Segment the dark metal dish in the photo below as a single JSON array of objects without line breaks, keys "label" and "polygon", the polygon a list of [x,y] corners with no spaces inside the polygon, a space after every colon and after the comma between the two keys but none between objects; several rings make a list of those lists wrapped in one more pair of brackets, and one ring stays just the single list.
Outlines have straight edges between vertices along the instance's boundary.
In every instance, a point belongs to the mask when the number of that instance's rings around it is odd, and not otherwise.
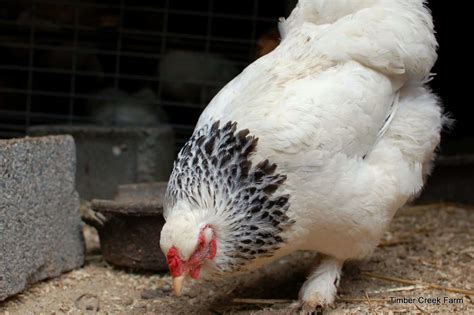
[{"label": "dark metal dish", "polygon": [[119,186],[117,195],[114,200],[108,200],[92,199],[90,215],[83,216],[83,220],[97,229],[99,235],[102,254],[105,260],[111,264],[116,266],[158,271],[167,270],[166,259],[162,253],[159,245],[161,230],[164,224],[163,211],[163,198],[167,183],[163,182],[156,183],[130,184]]}]

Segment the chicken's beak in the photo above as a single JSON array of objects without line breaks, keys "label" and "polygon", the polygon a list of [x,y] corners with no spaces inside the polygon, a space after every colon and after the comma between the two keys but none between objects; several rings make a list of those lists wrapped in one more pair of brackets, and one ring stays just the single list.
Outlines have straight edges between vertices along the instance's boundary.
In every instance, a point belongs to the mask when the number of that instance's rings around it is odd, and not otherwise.
[{"label": "chicken's beak", "polygon": [[185,276],[183,275],[172,278],[174,279],[173,280],[173,291],[176,296],[180,296],[182,291],[182,288]]}]

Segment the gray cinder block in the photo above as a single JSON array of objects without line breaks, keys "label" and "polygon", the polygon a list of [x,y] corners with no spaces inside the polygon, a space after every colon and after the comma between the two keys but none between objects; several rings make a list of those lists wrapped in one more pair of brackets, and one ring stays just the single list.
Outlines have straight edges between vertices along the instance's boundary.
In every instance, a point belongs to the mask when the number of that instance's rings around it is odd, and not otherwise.
[{"label": "gray cinder block", "polygon": [[28,129],[28,135],[39,136],[57,134],[69,134],[74,137],[77,150],[77,174],[76,186],[81,198],[88,200],[95,198],[110,199],[115,196],[119,185],[140,182],[166,181],[171,173],[174,156],[174,135],[171,127],[164,125],[153,127],[119,127],[97,126],[77,126],[51,125],[47,126],[35,126]]},{"label": "gray cinder block", "polygon": [[0,140],[0,301],[23,290],[27,284],[59,275],[63,272],[82,266],[84,259],[84,246],[79,209],[79,199],[75,187],[75,148],[73,138],[69,136],[52,136],[54,137],[29,138],[10,140]]}]

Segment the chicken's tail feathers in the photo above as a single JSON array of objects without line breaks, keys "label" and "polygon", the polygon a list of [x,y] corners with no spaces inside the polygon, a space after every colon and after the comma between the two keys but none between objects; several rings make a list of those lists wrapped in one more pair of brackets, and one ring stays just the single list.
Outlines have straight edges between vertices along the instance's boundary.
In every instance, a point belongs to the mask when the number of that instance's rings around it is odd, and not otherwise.
[{"label": "chicken's tail feathers", "polygon": [[419,163],[422,167],[423,180],[428,176],[432,169],[433,162],[436,156],[436,152],[440,142],[441,132],[444,129],[449,128],[453,121],[444,112],[440,99],[425,87],[405,87],[401,93],[398,109],[391,124],[384,137],[389,142],[396,147],[398,147],[404,159],[413,163]]},{"label": "chicken's tail feathers", "polygon": [[304,23],[312,23],[320,25],[328,23],[332,23],[342,17],[355,12],[367,6],[372,1],[362,0],[299,0],[288,18],[280,18],[279,25],[280,34],[283,39],[291,29],[298,28]]},{"label": "chicken's tail feathers", "polygon": [[423,0],[299,0],[297,5],[287,19],[281,19],[279,25],[282,41],[297,33],[306,32],[304,38],[311,37],[311,45],[306,45],[314,54],[318,54],[337,61],[344,61],[353,60],[381,72],[391,75],[403,76],[405,80],[425,81],[429,77],[431,69],[437,57],[436,51],[437,47],[431,15]]}]

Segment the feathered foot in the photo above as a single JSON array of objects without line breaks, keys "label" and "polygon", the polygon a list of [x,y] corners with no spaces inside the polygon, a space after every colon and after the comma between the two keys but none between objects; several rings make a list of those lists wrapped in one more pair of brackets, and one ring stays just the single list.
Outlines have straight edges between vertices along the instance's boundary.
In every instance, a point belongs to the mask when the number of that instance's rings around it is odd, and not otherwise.
[{"label": "feathered foot", "polygon": [[300,290],[299,295],[299,302],[291,307],[300,314],[322,314],[322,310],[326,307],[330,305],[335,301],[337,290],[339,284],[343,263],[344,262],[328,256],[324,256],[319,264],[309,277]]}]

